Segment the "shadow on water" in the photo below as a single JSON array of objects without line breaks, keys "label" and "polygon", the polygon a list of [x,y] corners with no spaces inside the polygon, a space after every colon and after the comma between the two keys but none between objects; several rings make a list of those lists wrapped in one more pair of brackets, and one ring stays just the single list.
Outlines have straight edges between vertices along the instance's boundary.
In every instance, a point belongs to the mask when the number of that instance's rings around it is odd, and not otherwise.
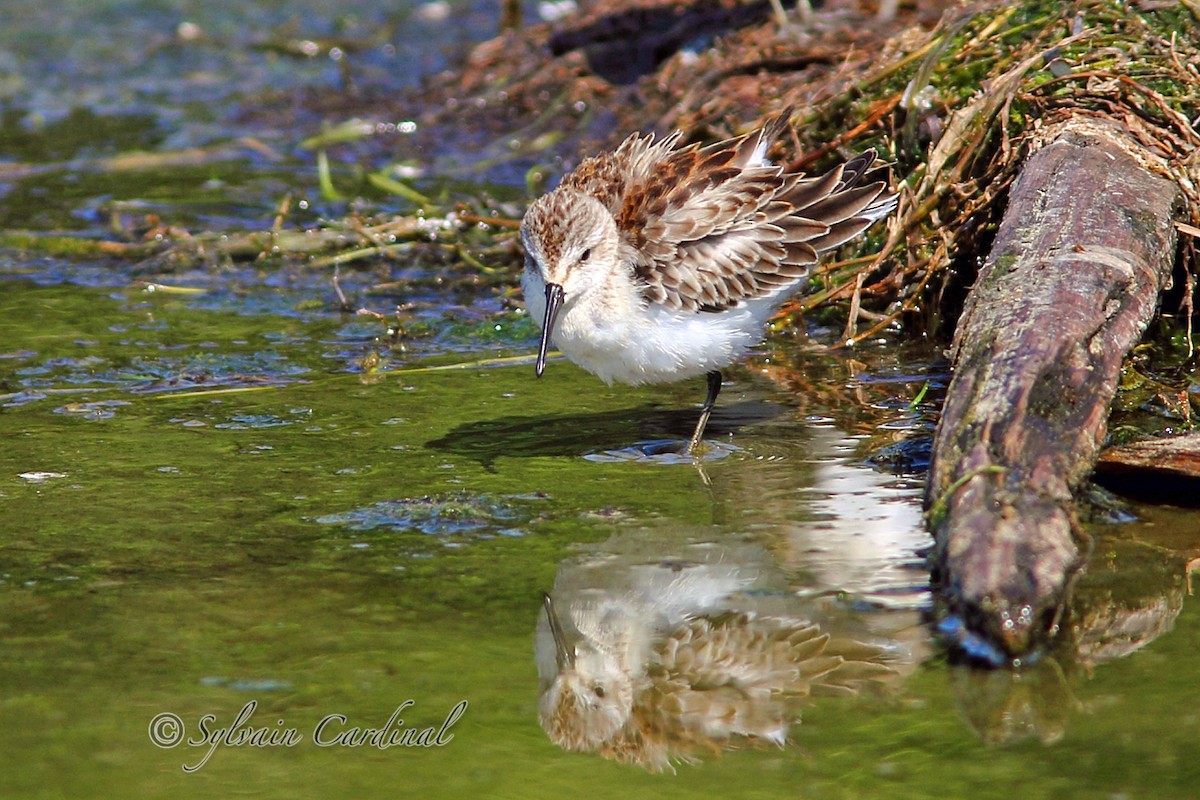
[{"label": "shadow on water", "polygon": [[[666,410],[649,404],[614,411],[552,415],[508,416],[490,420],[460,424],[440,438],[426,442],[424,446],[473,459],[490,471],[499,457],[581,457],[589,454],[623,449],[648,440],[678,439],[681,445],[686,443],[695,427],[698,411],[691,408]],[[767,422],[785,413],[786,407],[759,401],[745,401],[717,408],[707,430],[709,440],[723,438],[750,426]]]}]

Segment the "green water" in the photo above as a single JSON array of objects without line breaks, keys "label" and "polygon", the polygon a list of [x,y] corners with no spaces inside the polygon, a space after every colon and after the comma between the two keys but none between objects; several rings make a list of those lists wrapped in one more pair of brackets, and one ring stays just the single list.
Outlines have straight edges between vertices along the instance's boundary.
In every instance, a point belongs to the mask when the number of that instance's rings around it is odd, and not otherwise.
[{"label": "green water", "polygon": [[[286,316],[207,309],[203,299],[8,281],[0,298],[1,382],[0,453],[0,781],[4,797],[221,796],[305,797],[413,793],[425,796],[558,797],[585,785],[633,796],[860,797],[1192,797],[1199,774],[1193,754],[1200,718],[1193,703],[1200,621],[1177,566],[1147,523],[1104,532],[1082,593],[1080,631],[1101,629],[1093,618],[1130,605],[1167,619],[1168,631],[1125,659],[987,677],[949,666],[933,652],[916,613],[926,605],[920,564],[919,485],[862,466],[861,443],[832,426],[865,427],[862,416],[819,417],[747,372],[735,374],[715,421],[717,436],[742,448],[703,466],[593,461],[583,455],[647,438],[686,435],[699,386],[612,390],[561,361],[536,382],[529,365],[428,372],[385,351],[383,370],[371,376],[347,371],[369,342],[338,339],[354,321],[326,313]],[[806,706],[788,745],[740,748],[661,775],[556,748],[538,726],[533,637],[541,596],[578,546],[642,529],[720,538],[748,534],[768,547],[801,592],[835,597],[855,615],[903,640],[912,655],[898,684],[878,697],[817,699]],[[380,727],[408,700],[403,727],[439,729],[460,701],[467,707],[433,747],[317,746],[313,733],[323,718],[326,742],[348,728]],[[199,726],[228,727],[252,700],[251,727],[297,732],[294,746],[210,745]],[[162,712],[177,714],[194,746],[156,747],[147,727]],[[902,363],[881,352],[858,381],[899,390]],[[810,375],[837,367],[814,355]],[[905,418],[895,406],[873,424]]]}]

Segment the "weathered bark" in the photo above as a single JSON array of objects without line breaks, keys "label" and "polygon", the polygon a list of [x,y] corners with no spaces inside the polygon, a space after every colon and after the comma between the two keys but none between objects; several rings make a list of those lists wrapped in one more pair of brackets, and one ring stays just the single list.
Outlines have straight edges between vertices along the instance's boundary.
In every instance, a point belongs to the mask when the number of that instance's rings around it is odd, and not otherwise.
[{"label": "weathered bark", "polygon": [[1103,436],[1123,357],[1138,340],[1155,312],[1159,293],[1169,280],[1176,246],[1172,215],[1180,195],[1177,185],[1151,173],[1133,156],[1139,146],[1117,125],[1075,118],[1044,139],[1048,143],[1029,158],[1015,182],[994,245],[967,300],[952,346],[954,373],[936,437],[926,501],[936,542],[934,575],[948,612],[1009,656],[1019,656],[1037,647],[1051,630],[1080,556],[1072,494],[1092,468]]},{"label": "weathered bark", "polygon": [[1145,440],[1118,447],[1109,448],[1100,454],[1096,467],[1095,479],[1100,483],[1123,493],[1152,501],[1166,501],[1177,505],[1200,506],[1200,495],[1196,491],[1200,486],[1200,434],[1192,434]]}]

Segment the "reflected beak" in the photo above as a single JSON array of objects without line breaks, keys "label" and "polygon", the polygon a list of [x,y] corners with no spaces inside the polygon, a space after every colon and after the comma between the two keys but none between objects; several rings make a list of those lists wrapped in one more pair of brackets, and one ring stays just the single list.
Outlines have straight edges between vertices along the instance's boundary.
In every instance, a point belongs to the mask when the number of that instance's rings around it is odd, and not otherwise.
[{"label": "reflected beak", "polygon": [[535,367],[536,376],[541,377],[544,371],[546,363],[546,355],[554,323],[564,298],[564,292],[561,284],[547,283],[545,287],[546,299],[544,320],[542,326],[542,332]]},{"label": "reflected beak", "polygon": [[575,658],[574,650],[567,641],[553,607],[552,599],[548,593],[543,593],[544,608],[555,647],[556,660],[559,671],[574,668]]}]

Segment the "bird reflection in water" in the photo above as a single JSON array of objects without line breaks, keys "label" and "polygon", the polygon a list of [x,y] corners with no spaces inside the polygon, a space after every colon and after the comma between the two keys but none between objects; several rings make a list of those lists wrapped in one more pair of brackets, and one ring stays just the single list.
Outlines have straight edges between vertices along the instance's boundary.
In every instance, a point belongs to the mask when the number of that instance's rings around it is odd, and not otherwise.
[{"label": "bird reflection in water", "polygon": [[652,541],[618,536],[598,552],[566,561],[560,568],[552,594],[545,595],[535,643],[540,682],[539,721],[555,743],[567,750],[590,752],[659,772],[676,761],[695,762],[700,755],[747,744],[784,744],[801,702],[812,694],[854,695],[866,685],[880,685],[898,674],[894,666],[903,653],[896,647],[829,633],[807,615],[764,549],[754,542],[737,539],[671,543],[657,552]]}]

